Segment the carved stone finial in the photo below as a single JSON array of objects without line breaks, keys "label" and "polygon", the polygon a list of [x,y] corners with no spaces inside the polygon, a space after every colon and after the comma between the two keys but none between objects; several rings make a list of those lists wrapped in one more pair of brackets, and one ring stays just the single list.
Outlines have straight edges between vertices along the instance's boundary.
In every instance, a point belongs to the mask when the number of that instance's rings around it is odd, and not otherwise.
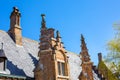
[{"label": "carved stone finial", "polygon": [[45,14],[41,14],[42,20],[42,22],[45,22]]},{"label": "carved stone finial", "polygon": [[17,7],[13,7],[13,10],[10,17],[15,14],[16,15],[20,16],[21,18],[21,14],[18,8]]},{"label": "carved stone finial", "polygon": [[42,17],[46,16],[44,15],[46,14],[41,14]]},{"label": "carved stone finial", "polygon": [[13,7],[13,12],[16,12],[20,14],[19,9],[17,7]]},{"label": "carved stone finial", "polygon": [[18,8],[17,7],[13,7],[13,10],[18,10]]},{"label": "carved stone finial", "polygon": [[46,28],[45,16],[45,14],[41,14],[42,19],[41,26],[42,24],[42,28]]},{"label": "carved stone finial", "polygon": [[58,30],[56,31],[57,37],[55,38],[61,38],[60,35],[59,31]]}]

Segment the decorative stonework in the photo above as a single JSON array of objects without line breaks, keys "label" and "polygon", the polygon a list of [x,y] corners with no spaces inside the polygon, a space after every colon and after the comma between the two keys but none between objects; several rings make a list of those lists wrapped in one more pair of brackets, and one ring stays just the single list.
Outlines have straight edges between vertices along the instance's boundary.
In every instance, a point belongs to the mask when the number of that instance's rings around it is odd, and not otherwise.
[{"label": "decorative stonework", "polygon": [[[54,38],[54,29],[52,28],[48,28],[46,27],[45,16],[44,14],[40,15],[42,16],[41,29],[40,45],[39,50],[40,48],[38,55],[40,59],[39,62],[34,71],[35,77],[36,80],[69,80],[69,67],[68,60],[65,49],[64,50],[63,43],[62,44],[60,34],[57,30],[56,34],[57,34],[56,38]],[[40,67],[41,66],[43,67]]]},{"label": "decorative stonework", "polygon": [[[0,80],[43,80],[80,80],[78,79],[85,80],[86,80],[86,74],[84,73],[90,74],[91,72],[91,67],[90,65],[92,65],[90,61],[89,54],[88,54],[86,46],[82,47],[82,51],[81,52],[83,55],[84,58],[80,57],[82,58],[80,59],[78,55],[72,52],[68,51],[66,52],[62,40],[61,42],[61,37],[59,31],[56,32],[56,37],[54,37],[54,29],[52,28],[47,28],[46,25],[45,16],[44,14],[40,15],[42,16],[41,28],[40,43],[36,42],[38,41],[31,40],[27,38],[22,38],[21,34],[20,19],[20,13],[19,11],[15,6],[10,17],[10,28],[7,34],[5,31],[0,30],[0,43],[4,43],[4,51],[3,53],[3,48],[1,48],[0,53],[1,62],[0,66]],[[94,80],[98,80],[99,79],[97,75],[94,78],[94,75],[98,71],[96,69],[95,73],[94,72],[93,73]],[[87,67],[89,66],[90,70],[86,69],[85,67],[89,68]],[[83,45],[84,43],[84,38],[82,38]],[[4,63],[5,64],[5,59],[7,62],[5,67]],[[79,78],[78,77],[81,72],[82,71],[82,73]],[[88,56],[87,58],[85,57],[84,56]],[[6,71],[1,71],[1,70],[5,70]],[[3,54],[5,51],[5,55]],[[83,72],[82,69],[82,67],[83,68]],[[23,44],[22,42],[23,39]],[[70,77],[69,75],[70,72]],[[9,32],[9,36],[8,34]],[[39,46],[39,50],[38,48]],[[81,65],[82,62],[82,66]],[[6,66],[6,70],[5,68]],[[70,70],[69,68],[70,66]]]},{"label": "decorative stonework", "polygon": [[93,80],[93,75],[92,68],[93,64],[90,60],[90,58],[86,44],[84,38],[82,34],[81,36],[81,52],[80,53],[82,62],[81,67],[82,65],[82,72],[79,77],[79,80]]}]

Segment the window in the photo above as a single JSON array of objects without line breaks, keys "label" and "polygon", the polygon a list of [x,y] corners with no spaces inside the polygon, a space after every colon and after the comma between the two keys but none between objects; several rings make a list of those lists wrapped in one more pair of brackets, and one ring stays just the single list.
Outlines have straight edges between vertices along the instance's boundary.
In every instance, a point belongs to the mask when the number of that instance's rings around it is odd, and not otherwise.
[{"label": "window", "polygon": [[58,74],[61,75],[61,73],[60,62],[58,62]]},{"label": "window", "polygon": [[64,76],[65,76],[65,63],[61,62],[58,62],[58,74]]},{"label": "window", "polygon": [[62,65],[62,75],[65,75],[65,63],[61,63]]}]

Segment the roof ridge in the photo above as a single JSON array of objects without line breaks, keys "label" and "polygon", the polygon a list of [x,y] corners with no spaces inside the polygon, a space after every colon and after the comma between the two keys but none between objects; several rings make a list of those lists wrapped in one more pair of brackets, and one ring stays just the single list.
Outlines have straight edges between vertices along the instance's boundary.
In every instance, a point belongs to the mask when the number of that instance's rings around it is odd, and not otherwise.
[{"label": "roof ridge", "polygon": [[[37,42],[39,41],[35,40],[22,36],[23,39],[26,39],[30,41],[36,42],[39,43]],[[0,32],[4,33],[8,33],[6,31],[2,30],[0,30]]]},{"label": "roof ridge", "polygon": [[68,50],[66,50],[69,54],[72,54],[78,56],[80,55],[74,52],[72,52]]},{"label": "roof ridge", "polygon": [[34,40],[26,37],[22,37],[22,38],[27,40],[30,41],[38,43],[40,43],[36,40]]},{"label": "roof ridge", "polygon": [[6,31],[2,30],[0,30],[0,32],[8,33]]}]

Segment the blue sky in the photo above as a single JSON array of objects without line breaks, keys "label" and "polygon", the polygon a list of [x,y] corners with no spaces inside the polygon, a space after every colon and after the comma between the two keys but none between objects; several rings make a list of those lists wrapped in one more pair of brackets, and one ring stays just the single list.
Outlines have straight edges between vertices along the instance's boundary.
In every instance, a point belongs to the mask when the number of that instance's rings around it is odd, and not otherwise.
[{"label": "blue sky", "polygon": [[97,64],[97,59],[98,61],[97,54],[97,53],[102,52],[104,56],[105,55],[107,54],[106,45],[109,40],[113,38],[114,34],[114,31],[112,27],[114,25],[112,24],[120,21],[120,4],[119,6],[120,0],[0,0],[0,30],[8,31],[10,22],[9,18],[12,10],[12,7],[16,6],[18,7],[20,11],[22,16],[21,19],[22,35],[25,37],[39,41],[40,30],[41,24],[41,15],[43,12],[46,16],[47,27],[49,28],[50,27],[55,28],[55,29],[60,31],[62,38],[63,43],[64,41],[64,47],[65,45],[66,49],[72,52],[79,54],[80,50],[80,34],[83,34],[85,38],[89,52],[89,53],[94,64]]}]

